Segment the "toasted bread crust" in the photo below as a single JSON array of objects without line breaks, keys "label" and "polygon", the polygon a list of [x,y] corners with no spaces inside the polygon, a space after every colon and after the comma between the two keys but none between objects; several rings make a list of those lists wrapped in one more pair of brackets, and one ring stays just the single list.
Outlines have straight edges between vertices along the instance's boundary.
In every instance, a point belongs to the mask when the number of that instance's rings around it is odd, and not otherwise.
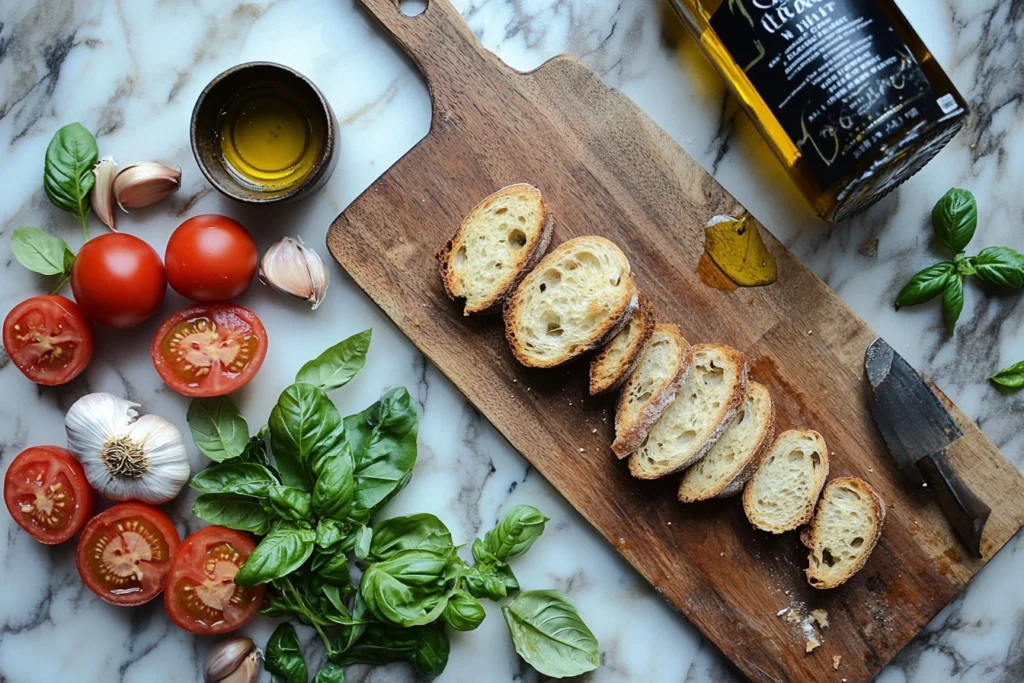
[{"label": "toasted bread crust", "polygon": [[[716,491],[708,491],[693,495],[686,495],[681,484],[678,496],[680,502],[688,503],[715,498],[726,498],[734,496],[742,491],[746,483],[753,475],[772,443],[776,426],[776,411],[774,402],[768,393],[768,408],[769,414],[765,424],[758,438],[758,442],[751,457],[736,474]],[[748,389],[755,383],[748,381]],[[760,385],[763,389],[767,394],[767,389]]]},{"label": "toasted bread crust", "polygon": [[541,230],[525,247],[519,260],[513,267],[512,272],[493,296],[476,305],[466,305],[463,312],[464,317],[473,314],[498,314],[505,299],[518,285],[528,272],[534,268],[546,252],[552,239],[554,224],[549,208],[537,189],[531,185],[520,183],[507,186],[490,195],[477,204],[460,223],[455,233],[438,253],[439,270],[446,295],[455,302],[461,297],[454,292],[451,264],[452,256],[461,240],[468,223],[494,201],[506,195],[528,188],[531,193],[536,191],[544,217]]},{"label": "toasted bread crust", "polygon": [[[644,350],[653,333],[656,322],[656,314],[653,302],[641,291],[639,291],[637,308],[630,320],[640,316],[643,327],[624,357],[619,363],[613,374],[605,376],[599,376],[601,363],[605,362],[608,352],[607,347],[596,354],[591,360],[589,390],[590,395],[595,396],[614,390],[624,383],[638,364]],[[609,344],[615,339],[611,338]]]},{"label": "toasted bread crust", "polygon": [[649,399],[634,422],[620,431],[619,427],[623,420],[628,392],[624,389],[619,398],[615,414],[616,437],[610,447],[619,459],[626,458],[641,445],[653,426],[673,401],[680,387],[688,377],[692,369],[693,349],[682,333],[678,326],[671,324],[657,324],[652,331],[659,330],[676,337],[677,343],[683,354],[677,371],[674,377]]},{"label": "toasted bread crust", "polygon": [[805,525],[811,520],[827,479],[830,465],[828,452],[826,443],[822,435],[813,430],[788,430],[776,435],[765,455],[769,454],[780,441],[791,432],[798,432],[807,437],[814,439],[819,445],[819,450],[821,455],[822,469],[819,482],[801,514],[791,526],[781,527],[770,524],[761,519],[754,505],[753,497],[752,478],[745,487],[742,500],[745,514],[752,525],[760,530],[776,534],[784,533]]},{"label": "toasted bread crust", "polygon": [[[504,302],[503,315],[506,337],[513,354],[519,362],[525,366],[535,368],[545,368],[556,367],[608,343],[626,325],[638,306],[638,290],[632,272],[626,274],[627,284],[625,290],[628,294],[619,305],[617,313],[608,318],[592,337],[590,342],[579,346],[573,353],[567,353],[550,361],[541,361],[530,356],[519,342],[515,329],[515,320],[519,313],[522,305],[518,295],[522,284],[522,279]],[[555,258],[560,256],[559,250],[580,240],[596,240],[605,242],[620,251],[617,245],[603,237],[595,236],[583,236],[564,242],[542,258],[534,268],[540,270],[548,258]]]},{"label": "toasted bread crust", "polygon": [[[872,512],[876,521],[871,528],[872,534],[871,539],[865,539],[866,548],[857,561],[846,573],[837,579],[831,580],[822,579],[815,576],[810,565],[805,571],[809,585],[817,589],[825,590],[837,587],[847,581],[861,569],[866,563],[880,539],[887,509],[885,503],[873,488],[864,480],[854,477],[838,477],[828,483],[820,498],[819,506],[825,501],[828,489],[834,486],[845,485],[860,490],[868,496],[872,504]],[[816,516],[814,522],[801,533],[801,542],[813,551],[813,547],[817,544],[819,531]]]}]

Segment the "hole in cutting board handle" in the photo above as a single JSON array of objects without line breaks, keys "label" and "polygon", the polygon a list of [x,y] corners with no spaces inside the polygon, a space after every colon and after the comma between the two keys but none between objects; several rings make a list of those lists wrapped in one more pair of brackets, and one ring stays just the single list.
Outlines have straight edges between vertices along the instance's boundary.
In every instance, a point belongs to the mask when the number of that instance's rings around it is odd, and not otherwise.
[{"label": "hole in cutting board handle", "polygon": [[400,10],[405,17],[414,17],[420,15],[426,10],[427,4],[427,0],[399,0],[399,4]]}]

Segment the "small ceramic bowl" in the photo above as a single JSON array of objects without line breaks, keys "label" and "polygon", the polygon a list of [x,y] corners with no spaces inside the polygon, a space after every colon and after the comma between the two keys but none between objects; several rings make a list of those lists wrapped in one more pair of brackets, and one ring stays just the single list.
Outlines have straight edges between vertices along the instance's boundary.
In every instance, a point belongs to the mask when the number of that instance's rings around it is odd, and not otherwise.
[{"label": "small ceramic bowl", "polygon": [[[227,196],[246,203],[259,204],[281,203],[309,196],[324,185],[332,174],[337,161],[336,151],[338,122],[328,102],[319,89],[307,78],[291,68],[271,62],[249,62],[232,67],[215,77],[201,93],[193,110],[190,125],[191,146],[196,160],[203,174],[216,189]],[[324,133],[323,148],[312,171],[296,185],[274,189],[258,189],[243,183],[225,167],[219,140],[219,115],[230,99],[251,85],[269,82],[281,83],[308,100],[320,120]]]}]

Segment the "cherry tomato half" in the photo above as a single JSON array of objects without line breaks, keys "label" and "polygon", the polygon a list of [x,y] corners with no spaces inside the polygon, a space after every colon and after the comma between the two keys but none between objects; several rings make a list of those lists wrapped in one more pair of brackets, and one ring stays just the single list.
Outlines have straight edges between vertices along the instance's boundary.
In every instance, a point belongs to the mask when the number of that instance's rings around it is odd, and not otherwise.
[{"label": "cherry tomato half", "polygon": [[98,324],[115,328],[125,328],[137,325],[152,315],[160,305],[166,289],[166,280],[163,265],[157,252],[140,238],[124,233],[108,233],[89,240],[83,245],[75,259],[71,274],[71,286],[75,299],[85,316]]},{"label": "cherry tomato half", "polygon": [[88,484],[82,466],[67,450],[54,446],[38,446],[28,448],[15,457],[7,471],[4,480],[4,501],[14,521],[37,541],[46,544],[57,544],[68,540],[84,526],[93,509],[94,495]]},{"label": "cherry tomato half", "polygon": [[225,216],[213,214],[205,214],[190,218],[181,224],[171,235],[165,253],[165,264],[168,282],[174,290],[183,296],[198,302],[224,301],[240,295],[248,286],[257,270],[258,252],[254,239],[241,223]]},{"label": "cherry tomato half", "polygon": [[184,309],[165,321],[156,332],[151,349],[151,356],[157,371],[165,383],[178,392],[190,396],[208,397],[228,394],[242,387],[252,379],[263,363],[267,350],[267,333],[260,319],[251,310],[232,304],[203,304]]},{"label": "cherry tomato half", "polygon": [[39,384],[51,386],[66,383],[80,374],[91,360],[94,348],[94,339],[91,326],[75,303],[63,297],[54,295],[42,295],[29,298],[16,306],[6,317],[3,327],[3,344],[11,360],[28,379]]},{"label": "cherry tomato half", "polygon": [[174,556],[167,579],[164,597],[165,607],[172,621],[181,628],[191,633],[205,635],[225,633],[237,629],[249,621],[257,613],[265,591],[265,586],[243,587],[235,585],[234,577],[252,553],[256,545],[240,532],[219,526],[209,526],[186,538]]},{"label": "cherry tomato half", "polygon": [[121,606],[139,605],[150,601],[162,591],[172,558],[180,543],[180,538],[171,520],[158,509],[139,503],[123,503],[114,506],[92,518],[86,526],[77,546],[77,567],[82,580],[89,589],[106,602]]}]

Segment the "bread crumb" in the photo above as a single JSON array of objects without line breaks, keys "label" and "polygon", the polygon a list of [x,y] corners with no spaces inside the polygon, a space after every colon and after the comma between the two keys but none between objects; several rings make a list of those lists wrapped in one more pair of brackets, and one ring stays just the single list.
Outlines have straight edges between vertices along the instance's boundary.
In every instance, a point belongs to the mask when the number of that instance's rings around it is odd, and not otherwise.
[{"label": "bread crumb", "polygon": [[810,653],[821,645],[818,639],[813,635],[807,638],[805,648],[805,652]]},{"label": "bread crumb", "polygon": [[593,428],[591,432],[592,434],[596,434],[598,432],[597,428]]},{"label": "bread crumb", "polygon": [[666,523],[668,524],[667,525],[671,526],[672,524],[672,522],[670,521]]},{"label": "bread crumb", "polygon": [[821,628],[828,628],[829,624],[827,611],[824,609],[814,609],[809,614],[811,620],[816,623]]},{"label": "bread crumb", "polygon": [[586,450],[582,447],[580,449],[579,447],[579,452],[582,453]]},{"label": "bread crumb", "polygon": [[790,608],[786,607],[778,611],[776,616],[781,616],[790,611]]},{"label": "bread crumb", "polygon": [[832,662],[833,670],[838,670],[840,666],[841,660],[842,659],[841,655],[836,655],[832,657]]},{"label": "bread crumb", "polygon": [[787,622],[794,623],[798,623],[801,619],[799,615],[795,610],[791,610],[785,617]]},{"label": "bread crumb", "polygon": [[518,383],[518,380],[514,378],[512,379],[513,383]]}]

